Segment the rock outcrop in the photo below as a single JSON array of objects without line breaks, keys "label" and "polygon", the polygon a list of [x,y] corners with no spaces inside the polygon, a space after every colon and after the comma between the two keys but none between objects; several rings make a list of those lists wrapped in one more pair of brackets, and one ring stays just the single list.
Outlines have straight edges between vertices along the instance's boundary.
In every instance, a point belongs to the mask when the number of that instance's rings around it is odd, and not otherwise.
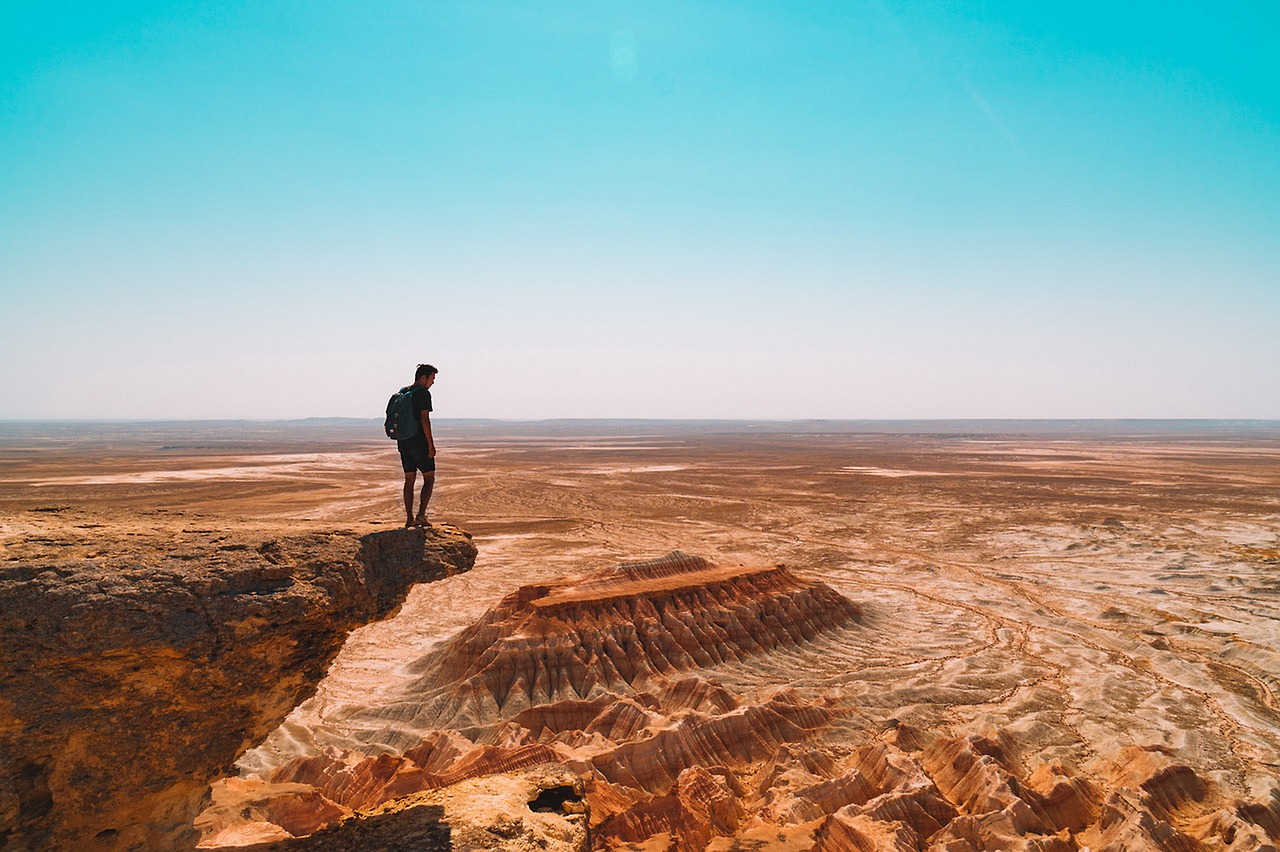
[{"label": "rock outcrop", "polygon": [[[1268,849],[1280,838],[1280,794],[1252,802],[1229,797],[1212,781],[1158,749],[1129,748],[1078,767],[1044,762],[1020,750],[1018,735],[998,730],[962,733],[927,730],[894,720],[882,729],[859,728],[858,710],[836,691],[784,688],[736,694],[726,686],[735,667],[768,667],[771,652],[800,667],[836,644],[862,641],[862,609],[829,588],[783,568],[723,567],[677,553],[652,562],[630,563],[585,577],[521,588],[418,664],[422,675],[406,692],[367,712],[372,742],[409,745],[375,754],[340,748],[284,762],[265,775],[223,782],[220,807],[201,817],[208,847],[232,846],[248,838],[308,834],[327,815],[343,815],[312,838],[376,827],[376,812],[447,800],[443,817],[456,829],[453,813],[476,813],[489,794],[514,778],[555,767],[578,780],[592,841],[597,849],[733,850],[751,848],[831,852],[942,849],[964,852],[993,849],[1063,852],[1084,849]],[[521,808],[510,805],[501,818],[467,837],[495,844],[457,848],[523,848],[494,837],[492,827],[528,825],[507,818]],[[577,840],[542,832],[540,848],[575,849]]]},{"label": "rock outcrop", "polygon": [[[589,852],[590,836],[582,782],[572,773],[560,767],[543,766],[460,782],[443,789],[409,795],[355,815],[308,835],[238,846],[238,852],[349,852],[353,850],[379,850],[383,852],[523,852],[540,849],[561,852]],[[247,801],[233,794],[227,798],[226,807],[237,808]],[[223,834],[223,839],[234,840],[235,828]],[[207,813],[201,818],[217,820],[216,814]]]},{"label": "rock outcrop", "polygon": [[859,619],[859,606],[827,586],[803,579],[785,567],[720,566],[677,551],[658,560],[628,563],[578,579],[521,587],[436,653],[418,662],[425,673],[410,691],[416,725],[474,732],[527,711],[566,701],[587,701],[602,695],[635,693],[689,671],[731,663],[809,642],[822,633],[846,627]]},{"label": "rock outcrop", "polygon": [[[179,849],[196,845],[193,819],[207,803],[210,780],[231,773],[236,756],[265,737],[319,683],[350,629],[394,612],[412,585],[470,569],[477,553],[467,534],[448,527],[385,531],[364,536],[343,532],[277,535],[207,532],[198,542],[166,543],[163,533],[100,540],[92,556],[66,556],[53,538],[44,549],[17,554],[0,568],[0,843],[6,849],[67,849],[87,844],[104,849]],[[318,805],[326,818],[339,815],[302,790],[299,811]]]},{"label": "rock outcrop", "polygon": [[761,791],[770,803],[758,817],[785,824],[821,816],[813,831],[815,850],[937,849],[960,850],[1006,849],[1040,852],[1072,852],[1083,849],[1131,850],[1270,849],[1275,840],[1273,807],[1228,799],[1188,767],[1157,751],[1134,748],[1076,771],[1052,763],[1025,769],[1012,738],[999,736],[944,737],[900,725],[853,752],[836,779],[811,778],[807,785],[802,773],[790,773],[785,783],[773,783]]},{"label": "rock outcrop", "polygon": [[[369,714],[385,739],[409,743],[400,753],[365,754],[345,749],[288,761],[263,778],[228,781],[218,793],[226,805],[201,817],[207,846],[229,845],[279,830],[301,835],[314,829],[315,814],[365,811],[385,801],[548,764],[557,765],[584,779],[594,827],[610,837],[644,839],[661,830],[675,833],[685,849],[734,830],[744,815],[737,773],[773,756],[782,744],[804,740],[827,727],[840,712],[837,702],[807,698],[792,690],[776,690],[757,703],[745,702],[699,672],[719,665],[740,663],[776,651],[797,652],[820,635],[857,627],[860,608],[825,585],[807,580],[784,567],[720,566],[675,552],[657,561],[630,563],[581,578],[524,587],[506,597],[485,616],[417,664],[426,672],[397,699]],[[298,806],[300,792],[309,788],[324,797]]]}]

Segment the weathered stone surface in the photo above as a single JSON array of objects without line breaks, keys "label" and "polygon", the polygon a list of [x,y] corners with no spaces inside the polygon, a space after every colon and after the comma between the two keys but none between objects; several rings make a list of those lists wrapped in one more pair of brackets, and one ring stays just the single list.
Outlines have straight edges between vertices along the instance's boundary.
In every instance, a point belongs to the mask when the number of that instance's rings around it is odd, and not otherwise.
[{"label": "weathered stone surface", "polygon": [[237,847],[237,852],[346,852],[353,850],[378,850],[382,852],[545,852],[589,852],[588,812],[581,781],[572,773],[556,766],[543,766],[462,781],[443,789],[406,796],[348,818],[308,836]]},{"label": "weathered stone surface", "polygon": [[208,845],[243,845],[307,835],[351,815],[352,810],[337,804],[308,784],[263,784],[240,778],[228,778],[213,786],[213,802],[195,821],[195,826]]},{"label": "weathered stone surface", "polygon": [[395,611],[411,585],[470,569],[477,553],[468,535],[454,528],[442,527],[379,532],[361,537],[347,531],[278,535],[203,531],[197,539],[167,546],[163,533],[100,540],[94,557],[63,557],[55,539],[42,549],[30,545],[0,570],[0,844],[13,849],[61,849],[87,843],[106,849],[181,848],[197,842],[192,820],[207,801],[209,781],[231,772],[236,755],[260,740],[315,688],[350,629]]},{"label": "weathered stone surface", "polygon": [[520,587],[441,650],[417,663],[427,672],[414,688],[415,722],[424,726],[463,729],[486,726],[540,706],[568,700],[589,700],[605,693],[625,694],[666,682],[686,671],[750,659],[764,653],[802,645],[818,635],[855,624],[860,616],[858,605],[823,584],[805,580],[785,567],[720,566],[676,551],[662,559],[628,563],[578,579]]},{"label": "weathered stone surface", "polygon": [[[358,849],[382,852],[455,852],[459,847],[452,844],[451,828],[445,819],[441,805],[416,802],[399,802],[375,814],[363,814],[351,820],[328,827],[306,837],[290,838],[238,846],[238,852],[351,852]],[[497,849],[492,846],[478,848]]]},{"label": "weathered stone surface", "polygon": [[[812,850],[823,824],[830,839],[847,826],[870,838],[908,837],[906,823],[881,821],[862,809],[925,776],[930,762],[958,813],[925,848],[1150,848],[1191,838],[1204,849],[1268,849],[1280,842],[1278,664],[1274,605],[1280,585],[1275,495],[1280,494],[1277,432],[1190,437],[1122,435],[974,435],[781,434],[781,428],[721,435],[722,425],[660,436],[648,427],[621,435],[555,424],[538,437],[484,425],[456,456],[442,504],[484,533],[482,570],[419,588],[393,622],[372,625],[344,646],[316,696],[292,714],[270,767],[335,747],[376,756],[382,725],[422,740],[411,719],[351,716],[398,698],[412,662],[477,620],[506,592],[618,558],[693,542],[705,555],[793,565],[859,603],[865,614],[856,626],[803,646],[729,665],[681,671],[704,682],[690,699],[707,718],[733,712],[713,692],[745,711],[788,686],[813,703],[836,701],[833,722],[761,761],[724,766],[741,785],[743,817],[732,837],[714,837],[707,849]],[[41,427],[20,452],[0,452],[0,562],[29,562],[25,550],[57,551],[59,561],[94,558],[98,535],[169,519],[169,549],[219,528],[248,516],[323,517],[359,524],[399,505],[388,491],[386,443],[319,460],[309,437],[259,457],[207,446],[208,435],[143,436],[151,449],[138,453],[135,438],[84,427],[73,451]],[[674,692],[655,686],[531,706],[466,742],[467,749],[549,746],[592,780],[593,820],[672,791],[649,792],[596,778],[593,756],[676,725]],[[1015,838],[1008,835],[1008,790],[1058,831]],[[300,792],[263,813],[300,828]],[[935,752],[969,762],[959,775],[922,754],[937,739],[952,741]],[[458,761],[446,744],[428,759],[433,774]],[[661,830],[636,845],[664,851],[673,837]]]},{"label": "weathered stone surface", "polygon": [[[407,739],[424,719],[437,725],[394,754],[335,748],[279,764],[263,777],[237,779],[253,820],[237,826],[233,817],[205,842],[230,847],[242,837],[308,830],[319,803],[358,812],[332,828],[354,831],[382,801],[401,807],[425,794],[446,796],[462,812],[482,812],[483,795],[469,804],[467,797],[543,764],[557,765],[581,780],[595,848],[701,852],[708,849],[911,850],[1065,852],[1082,849],[1265,849],[1273,845],[1277,797],[1251,802],[1223,795],[1216,782],[1158,749],[1129,748],[1082,766],[1028,759],[1020,735],[1000,728],[962,735],[901,723],[851,736],[847,727],[859,709],[837,695],[814,694],[797,687],[734,693],[720,680],[731,666],[764,668],[779,655],[819,654],[834,644],[860,641],[864,635],[857,604],[784,568],[721,567],[679,553],[582,577],[520,588],[470,627],[419,660],[420,679],[360,719],[387,725],[378,735]],[[493,823],[519,836],[521,821]],[[311,787],[318,798],[302,801],[298,791]],[[457,828],[448,806],[444,818]]]}]

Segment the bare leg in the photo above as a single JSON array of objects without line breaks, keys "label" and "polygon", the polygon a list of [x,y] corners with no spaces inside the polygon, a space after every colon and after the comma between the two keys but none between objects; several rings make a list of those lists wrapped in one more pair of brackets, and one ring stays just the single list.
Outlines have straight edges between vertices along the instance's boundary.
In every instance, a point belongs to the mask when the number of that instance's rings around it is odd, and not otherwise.
[{"label": "bare leg", "polygon": [[413,514],[414,487],[416,478],[416,471],[411,471],[404,474],[405,479],[404,481],[403,498],[406,515],[406,527],[414,526]]},{"label": "bare leg", "polygon": [[420,508],[414,523],[417,525],[427,525],[427,508],[432,493],[435,475],[435,472],[426,472],[424,477],[420,501]]}]

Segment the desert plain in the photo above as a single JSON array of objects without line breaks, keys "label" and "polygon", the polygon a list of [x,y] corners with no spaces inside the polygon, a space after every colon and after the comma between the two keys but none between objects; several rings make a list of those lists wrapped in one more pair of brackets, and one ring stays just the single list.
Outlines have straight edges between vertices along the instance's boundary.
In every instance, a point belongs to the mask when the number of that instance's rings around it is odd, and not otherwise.
[{"label": "desert plain", "polygon": [[[469,783],[548,761],[585,778],[595,848],[678,849],[1261,849],[1280,841],[1280,423],[1031,421],[777,423],[613,421],[515,423],[441,420],[432,521],[470,532],[478,553],[473,570],[414,587],[395,616],[354,630],[314,693],[273,733],[239,758],[239,775],[215,783],[211,808],[196,822],[209,848],[281,840],[300,832],[263,803],[307,784],[330,810],[289,817],[311,829],[407,792],[411,774],[425,790],[463,779],[456,766],[470,759]],[[397,453],[373,422],[305,421],[292,423],[0,424],[0,541],[9,562],[70,555],[88,560],[133,547],[169,548],[266,529],[291,534],[338,529],[362,535],[403,525]],[[527,700],[462,713],[454,684],[431,681],[465,632],[521,587],[543,585],[566,598],[583,577],[613,577],[621,564],[666,577],[672,551],[690,556],[686,587],[713,565],[786,570],[782,586],[756,585],[749,595],[837,594],[853,612],[759,647],[748,637],[713,633],[732,650],[681,664],[667,656],[644,677],[612,674],[570,695],[529,683]],[[376,759],[403,784],[350,791]],[[435,776],[422,768],[448,750],[456,762]],[[742,607],[731,590],[708,606]]]}]

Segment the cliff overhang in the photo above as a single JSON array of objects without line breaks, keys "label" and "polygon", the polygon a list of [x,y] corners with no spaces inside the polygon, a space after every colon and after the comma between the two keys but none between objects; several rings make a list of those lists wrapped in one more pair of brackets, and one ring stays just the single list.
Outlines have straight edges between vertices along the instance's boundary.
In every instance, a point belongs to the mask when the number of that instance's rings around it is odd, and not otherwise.
[{"label": "cliff overhang", "polygon": [[233,772],[236,757],[265,736],[315,690],[351,629],[394,613],[412,586],[471,569],[477,554],[469,534],[448,525],[360,534],[348,531],[307,532],[259,530],[179,536],[116,531],[97,536],[95,552],[61,546],[57,534],[26,542],[0,571],[0,847],[26,849],[72,848],[89,842],[103,849],[190,848],[199,840],[192,820],[207,805],[210,781]]}]

